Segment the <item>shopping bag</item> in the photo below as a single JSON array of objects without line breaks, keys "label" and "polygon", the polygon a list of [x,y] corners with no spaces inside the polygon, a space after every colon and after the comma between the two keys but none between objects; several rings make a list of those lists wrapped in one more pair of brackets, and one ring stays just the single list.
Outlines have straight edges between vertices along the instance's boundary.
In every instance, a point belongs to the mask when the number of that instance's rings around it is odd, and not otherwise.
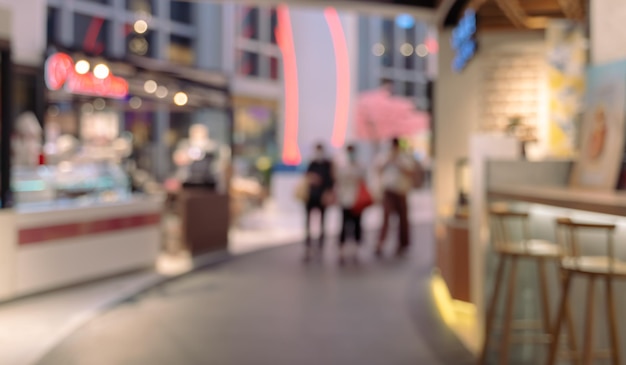
[{"label": "shopping bag", "polygon": [[372,196],[369,191],[365,182],[366,181],[361,181],[358,188],[355,203],[352,209],[353,213],[357,214],[361,214],[364,210],[373,204],[373,200]]},{"label": "shopping bag", "polygon": [[294,193],[294,196],[298,201],[305,202],[308,200],[309,196],[309,191],[310,189],[308,181],[306,177],[302,177],[296,186]]}]

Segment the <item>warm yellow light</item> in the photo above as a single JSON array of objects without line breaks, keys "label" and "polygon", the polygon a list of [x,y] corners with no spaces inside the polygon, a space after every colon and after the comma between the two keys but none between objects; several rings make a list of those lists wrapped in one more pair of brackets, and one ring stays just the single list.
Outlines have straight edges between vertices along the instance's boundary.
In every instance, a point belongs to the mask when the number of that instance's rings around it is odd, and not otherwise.
[{"label": "warm yellow light", "polygon": [[90,65],[88,61],[84,60],[79,60],[75,65],[75,69],[76,73],[81,74],[85,74],[89,71],[90,67]]},{"label": "warm yellow light", "polygon": [[159,86],[156,91],[156,96],[159,98],[163,98],[167,97],[168,93],[169,93],[168,89],[164,86]]},{"label": "warm yellow light", "polygon": [[95,99],[93,103],[94,108],[99,111],[104,110],[106,106],[106,102],[104,99],[100,98],[96,99]]},{"label": "warm yellow light", "polygon": [[134,96],[129,100],[129,104],[132,109],[139,109],[142,105],[142,99],[136,96]]},{"label": "warm yellow light", "polygon": [[429,53],[428,47],[424,44],[419,44],[415,49],[416,54],[420,57],[426,57]]},{"label": "warm yellow light", "polygon": [[402,55],[407,57],[412,55],[414,50],[413,46],[412,45],[408,43],[403,43],[400,48],[400,52]]},{"label": "warm yellow light", "polygon": [[151,94],[156,92],[158,87],[158,84],[153,80],[149,80],[144,83],[144,88],[145,92]]},{"label": "warm yellow light", "polygon": [[138,34],[144,34],[148,29],[148,24],[145,20],[141,20],[141,19],[135,22],[133,27],[135,32]]},{"label": "warm yellow light", "polygon": [[186,93],[182,92],[179,92],[175,94],[174,99],[174,103],[179,106],[183,106],[187,104],[188,100],[188,97]]},{"label": "warm yellow light", "polygon": [[94,67],[94,76],[99,79],[105,79],[109,76],[110,72],[109,68],[107,65],[103,64],[99,64]]},{"label": "warm yellow light", "polygon": [[257,159],[255,164],[258,170],[262,171],[266,171],[270,169],[272,166],[272,160],[268,157],[266,156],[262,156]]},{"label": "warm yellow light", "polygon": [[380,43],[375,43],[372,48],[372,52],[375,56],[379,57],[385,54],[385,47],[384,45]]},{"label": "warm yellow light", "polygon": [[430,285],[434,301],[439,312],[443,320],[448,326],[452,326],[457,320],[457,315],[454,308],[453,301],[447,286],[444,280],[436,270],[431,277]]}]

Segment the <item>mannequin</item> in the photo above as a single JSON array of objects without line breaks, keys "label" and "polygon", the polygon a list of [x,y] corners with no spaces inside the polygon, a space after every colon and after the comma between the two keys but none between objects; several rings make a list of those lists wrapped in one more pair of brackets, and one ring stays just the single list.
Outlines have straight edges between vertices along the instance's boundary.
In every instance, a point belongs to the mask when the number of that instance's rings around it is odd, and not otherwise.
[{"label": "mannequin", "polygon": [[40,163],[40,158],[42,151],[42,137],[43,131],[34,113],[30,112],[23,112],[18,118],[16,122],[15,133],[12,139],[13,153],[13,163],[15,166],[28,167],[37,167]]},{"label": "mannequin", "polygon": [[209,128],[202,124],[193,124],[189,129],[189,138],[181,141],[174,152],[173,159],[178,169],[175,175],[175,179],[188,185],[192,186],[203,186],[211,188],[224,188],[224,183],[225,161],[227,161],[230,154],[230,148],[220,146],[210,138]]}]

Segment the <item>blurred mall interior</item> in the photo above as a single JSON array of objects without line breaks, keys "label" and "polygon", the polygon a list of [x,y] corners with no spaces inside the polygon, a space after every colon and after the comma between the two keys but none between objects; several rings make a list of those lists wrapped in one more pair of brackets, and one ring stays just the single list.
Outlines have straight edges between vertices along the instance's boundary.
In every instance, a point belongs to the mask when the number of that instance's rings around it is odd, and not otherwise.
[{"label": "blurred mall interior", "polygon": [[[562,364],[626,364],[626,316],[620,310],[626,303],[626,118],[626,34],[624,0],[123,0],[0,0],[0,365],[273,364]],[[339,242],[346,218],[354,220],[356,241],[363,224],[363,243],[346,264]],[[363,208],[347,207],[338,184],[353,170],[359,174],[352,193]],[[307,216],[325,174],[315,171],[328,160],[330,185],[318,199],[326,214]],[[325,250],[304,248],[309,224],[315,237],[325,232]],[[388,238],[378,238],[390,211],[398,213]],[[404,236],[407,209],[409,252],[392,253]],[[399,193],[390,190],[410,177],[409,187]],[[356,146],[356,156],[345,152],[348,145]],[[398,158],[391,139],[399,138]],[[314,146],[323,143],[324,156]]]}]

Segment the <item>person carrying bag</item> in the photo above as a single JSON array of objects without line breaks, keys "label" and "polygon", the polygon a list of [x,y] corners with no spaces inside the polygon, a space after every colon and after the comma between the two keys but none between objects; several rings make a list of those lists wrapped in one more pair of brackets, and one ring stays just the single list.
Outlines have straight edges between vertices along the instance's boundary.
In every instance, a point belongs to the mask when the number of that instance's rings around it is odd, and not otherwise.
[{"label": "person carrying bag", "polygon": [[339,239],[340,255],[340,263],[345,263],[346,257],[346,243],[348,238],[353,238],[356,245],[353,257],[356,261],[358,258],[358,248],[361,244],[362,240],[362,214],[366,208],[373,204],[373,200],[366,183],[365,176],[365,169],[361,167],[357,161],[356,146],[350,145],[345,149],[348,156],[347,163],[336,172],[337,182],[337,194],[339,203],[342,209],[342,218],[341,231]]}]

